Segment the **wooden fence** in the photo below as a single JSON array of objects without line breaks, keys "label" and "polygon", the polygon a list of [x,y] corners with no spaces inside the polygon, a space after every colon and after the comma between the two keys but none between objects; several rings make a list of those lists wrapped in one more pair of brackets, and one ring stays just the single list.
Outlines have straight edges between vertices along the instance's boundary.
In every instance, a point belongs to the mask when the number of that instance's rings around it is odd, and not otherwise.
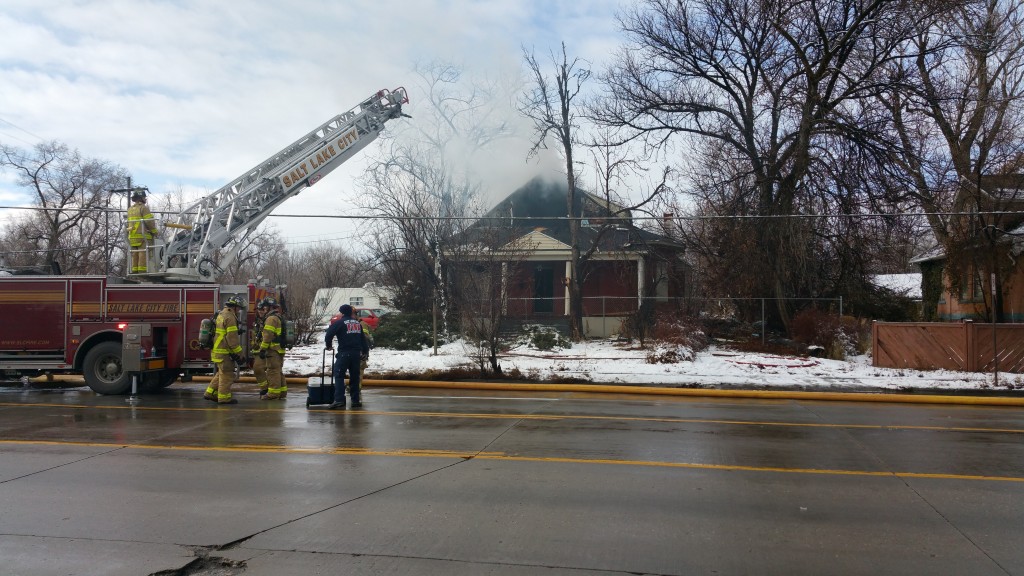
[{"label": "wooden fence", "polygon": [[972,372],[992,372],[997,359],[999,372],[1024,373],[1024,324],[987,324],[972,322],[944,323],[896,323],[874,322],[872,329],[872,362],[875,367],[904,368],[922,370],[942,369]]}]

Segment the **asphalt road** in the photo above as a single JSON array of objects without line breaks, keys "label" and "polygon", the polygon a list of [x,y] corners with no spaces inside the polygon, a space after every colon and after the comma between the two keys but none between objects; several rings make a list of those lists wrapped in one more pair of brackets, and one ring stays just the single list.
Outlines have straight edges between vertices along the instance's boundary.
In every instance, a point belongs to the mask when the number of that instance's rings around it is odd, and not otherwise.
[{"label": "asphalt road", "polygon": [[0,389],[0,575],[159,575],[440,574],[451,575],[766,574],[919,574],[1024,575],[1024,408],[1008,406],[928,405],[778,399],[671,397],[577,392],[369,388],[362,411],[307,410],[295,388],[286,402],[260,402],[250,393],[238,394],[241,404],[222,408],[201,399],[202,386],[174,387],[134,404],[81,389],[51,391]]}]

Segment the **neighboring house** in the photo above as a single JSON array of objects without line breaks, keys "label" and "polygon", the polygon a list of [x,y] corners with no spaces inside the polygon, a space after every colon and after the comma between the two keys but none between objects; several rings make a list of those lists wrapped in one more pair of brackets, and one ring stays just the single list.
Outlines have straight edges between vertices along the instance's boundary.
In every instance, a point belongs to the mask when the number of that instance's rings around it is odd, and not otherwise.
[{"label": "neighboring house", "polygon": [[[1003,322],[1024,322],[1024,267],[1021,262],[1024,251],[1024,175],[1007,175],[981,177],[979,183],[966,183],[964,187],[975,193],[966,202],[960,201],[958,210],[970,214],[962,220],[971,237],[951,260],[947,254],[946,247],[939,245],[911,260],[922,269],[922,294],[925,318],[944,321],[989,320],[993,309],[1000,311],[996,319]],[[956,278],[949,276],[952,268]],[[993,273],[996,277],[993,291]]]},{"label": "neighboring house", "polygon": [[[604,337],[620,333],[623,320],[638,311],[641,301],[653,308],[660,303],[670,304],[674,311],[678,305],[672,299],[686,295],[690,267],[683,261],[684,247],[668,237],[635,227],[628,210],[612,220],[608,217],[623,209],[597,196],[577,190],[575,212],[583,217],[579,234],[581,251],[585,252],[596,243],[597,249],[580,273],[586,336]],[[567,214],[567,184],[537,177],[512,193],[472,226],[465,237],[467,246],[487,236],[500,238],[500,249],[488,252],[488,258],[504,258],[501,300],[505,305],[504,316],[542,324],[563,325],[555,320],[568,317],[570,308],[567,280],[570,275],[572,250]]]},{"label": "neighboring house", "polygon": [[327,324],[338,311],[341,305],[348,304],[356,308],[366,308],[388,310],[386,303],[391,295],[387,288],[380,287],[373,283],[369,283],[360,288],[347,288],[335,287],[318,289],[314,297],[312,305],[311,316],[320,319],[320,324]]}]

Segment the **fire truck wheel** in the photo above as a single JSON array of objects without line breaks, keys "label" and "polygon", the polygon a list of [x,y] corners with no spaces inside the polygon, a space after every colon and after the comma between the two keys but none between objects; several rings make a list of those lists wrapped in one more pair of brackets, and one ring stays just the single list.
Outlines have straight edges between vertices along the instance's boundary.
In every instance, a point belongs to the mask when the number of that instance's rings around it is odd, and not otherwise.
[{"label": "fire truck wheel", "polygon": [[112,395],[123,394],[129,391],[131,384],[129,374],[123,370],[121,352],[121,344],[117,342],[102,342],[90,350],[85,357],[83,367],[83,374],[86,384],[97,393]]}]

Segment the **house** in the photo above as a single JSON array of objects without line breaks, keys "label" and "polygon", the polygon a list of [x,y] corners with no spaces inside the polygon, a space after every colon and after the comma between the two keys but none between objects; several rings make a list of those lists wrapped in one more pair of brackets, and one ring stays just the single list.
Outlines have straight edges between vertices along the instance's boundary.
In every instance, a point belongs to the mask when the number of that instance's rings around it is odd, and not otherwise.
[{"label": "house", "polygon": [[319,319],[319,324],[327,324],[333,315],[337,313],[341,305],[348,304],[356,308],[364,308],[388,310],[386,303],[390,297],[390,289],[378,286],[374,283],[369,283],[359,288],[347,288],[335,287],[318,289],[313,300],[311,312],[311,317]]},{"label": "house", "polygon": [[[965,213],[954,224],[963,240],[950,242],[948,246],[938,245],[910,261],[922,268],[922,294],[925,319],[947,321],[975,320],[1005,322],[1024,322],[1024,268],[1021,263],[1024,252],[1024,174],[1006,175],[982,176],[973,182],[965,182],[963,188],[968,192],[962,193],[957,204],[959,212]],[[951,249],[953,257],[946,253]]]},{"label": "house", "polygon": [[[565,181],[553,181],[538,177],[512,193],[475,223],[462,238],[465,245],[486,243],[497,248],[482,252],[469,250],[455,257],[464,261],[492,259],[501,260],[501,299],[504,317],[517,319],[523,323],[537,323],[565,327],[570,313],[569,282],[573,250],[567,214],[567,186]],[[642,302],[648,305],[648,309],[671,302],[672,311],[678,308],[673,299],[686,295],[690,268],[683,259],[684,246],[666,236],[637,226],[628,210],[594,194],[577,189],[573,212],[580,215],[579,246],[585,264],[580,268],[585,336],[604,337],[621,333],[623,321],[637,312]]]}]

